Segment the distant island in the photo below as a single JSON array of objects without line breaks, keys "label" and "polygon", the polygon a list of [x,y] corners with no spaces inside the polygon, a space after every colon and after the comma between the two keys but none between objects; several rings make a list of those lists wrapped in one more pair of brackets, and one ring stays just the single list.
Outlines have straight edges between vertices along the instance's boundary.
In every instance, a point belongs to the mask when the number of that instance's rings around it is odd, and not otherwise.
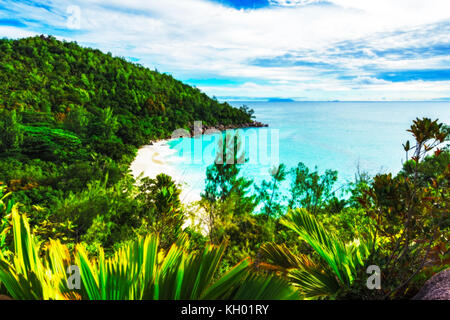
[{"label": "distant island", "polygon": [[290,98],[270,98],[269,97],[268,102],[295,102],[295,100]]}]

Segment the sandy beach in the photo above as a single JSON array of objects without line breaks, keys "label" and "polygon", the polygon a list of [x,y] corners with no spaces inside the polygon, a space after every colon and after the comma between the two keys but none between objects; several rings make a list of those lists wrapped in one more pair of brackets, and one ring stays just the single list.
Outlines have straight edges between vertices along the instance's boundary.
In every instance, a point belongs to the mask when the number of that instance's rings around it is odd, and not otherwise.
[{"label": "sandy beach", "polygon": [[180,197],[181,201],[185,204],[188,204],[200,200],[200,192],[191,188],[187,182],[186,178],[188,173],[182,172],[177,168],[177,164],[186,160],[176,155],[176,150],[171,149],[167,142],[170,140],[160,140],[150,145],[146,145],[139,149],[136,157],[130,167],[132,173],[135,178],[138,178],[142,173],[142,177],[146,177],[155,178],[159,173],[164,173],[172,177],[175,181],[181,185],[182,191]]}]

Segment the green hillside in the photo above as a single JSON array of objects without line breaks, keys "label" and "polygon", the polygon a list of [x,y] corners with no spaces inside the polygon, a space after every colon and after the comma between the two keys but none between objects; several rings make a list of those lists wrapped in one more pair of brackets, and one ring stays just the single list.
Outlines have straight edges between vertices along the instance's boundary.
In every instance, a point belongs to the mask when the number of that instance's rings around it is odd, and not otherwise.
[{"label": "green hillside", "polygon": [[[81,138],[90,137],[97,152],[107,152],[110,146],[97,145],[95,139],[105,132],[95,126],[95,121],[106,117],[105,112],[109,107],[111,116],[117,123],[109,129],[117,137],[108,143],[115,145],[122,142],[126,145],[140,146],[152,139],[166,137],[175,129],[182,127],[186,128],[194,121],[201,120],[207,125],[237,125],[251,122],[251,116],[246,110],[233,108],[226,103],[221,103],[210,98],[199,90],[176,80],[170,75],[160,73],[100,51],[81,47],[73,42],[61,42],[52,37],[41,36],[16,40],[0,39],[0,80],[2,84],[0,88],[0,107],[22,113],[23,123],[32,125],[45,123],[49,127],[67,130]],[[89,125],[81,127],[72,120],[84,117],[91,121]]]},{"label": "green hillside", "polygon": [[[107,236],[109,243],[127,238],[140,223],[140,212],[135,205],[133,180],[128,171],[129,165],[135,156],[138,147],[156,139],[169,137],[175,128],[190,128],[193,122],[200,120],[206,125],[240,126],[252,122],[252,111],[245,108],[238,109],[210,98],[199,90],[176,80],[172,77],[96,50],[82,47],[73,42],[58,41],[53,37],[40,36],[16,40],[2,39],[0,45],[0,185],[6,185],[13,194],[13,200],[20,203],[29,214],[33,225],[42,225],[42,238],[63,234],[67,237],[79,239],[92,229],[92,234],[101,235],[97,225],[107,226]],[[100,215],[104,219],[101,223],[95,220]]]}]

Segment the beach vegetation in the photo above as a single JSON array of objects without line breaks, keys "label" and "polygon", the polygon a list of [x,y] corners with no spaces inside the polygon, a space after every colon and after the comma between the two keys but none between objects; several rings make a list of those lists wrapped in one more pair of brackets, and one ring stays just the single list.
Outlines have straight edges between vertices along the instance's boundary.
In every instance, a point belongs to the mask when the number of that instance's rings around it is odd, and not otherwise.
[{"label": "beach vegetation", "polygon": [[[450,241],[449,190],[450,167],[449,128],[437,119],[421,118],[414,120],[408,131],[413,138],[403,144],[406,159],[399,174],[385,173],[372,176],[357,169],[355,180],[342,187],[336,187],[338,172],[328,168],[309,168],[300,161],[294,169],[280,163],[271,169],[268,179],[258,184],[242,170],[246,157],[239,134],[227,132],[219,142],[216,161],[207,168],[205,184],[200,201],[190,209],[181,200],[182,186],[166,173],[153,177],[133,177],[129,169],[139,147],[169,136],[176,128],[190,130],[195,120],[207,126],[245,126],[254,121],[254,112],[247,107],[233,108],[167,75],[101,52],[46,36],[39,36],[16,40],[0,39],[0,197],[0,293],[16,299],[402,299],[414,296],[426,280],[439,271],[450,267],[449,246]],[[367,269],[372,266],[380,267],[381,287],[373,290],[367,286]],[[69,266],[79,267],[82,289],[73,291],[67,285]],[[189,223],[189,218],[194,215],[201,227]],[[283,185],[288,185],[289,193],[283,195]]]}]

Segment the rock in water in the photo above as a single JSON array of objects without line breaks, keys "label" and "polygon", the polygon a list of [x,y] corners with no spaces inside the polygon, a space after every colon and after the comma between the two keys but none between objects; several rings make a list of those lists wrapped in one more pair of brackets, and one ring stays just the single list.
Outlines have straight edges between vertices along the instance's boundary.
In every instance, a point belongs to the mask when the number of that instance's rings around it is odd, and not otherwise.
[{"label": "rock in water", "polygon": [[417,295],[413,297],[413,300],[450,300],[450,269],[446,269],[430,278],[421,289]]}]

